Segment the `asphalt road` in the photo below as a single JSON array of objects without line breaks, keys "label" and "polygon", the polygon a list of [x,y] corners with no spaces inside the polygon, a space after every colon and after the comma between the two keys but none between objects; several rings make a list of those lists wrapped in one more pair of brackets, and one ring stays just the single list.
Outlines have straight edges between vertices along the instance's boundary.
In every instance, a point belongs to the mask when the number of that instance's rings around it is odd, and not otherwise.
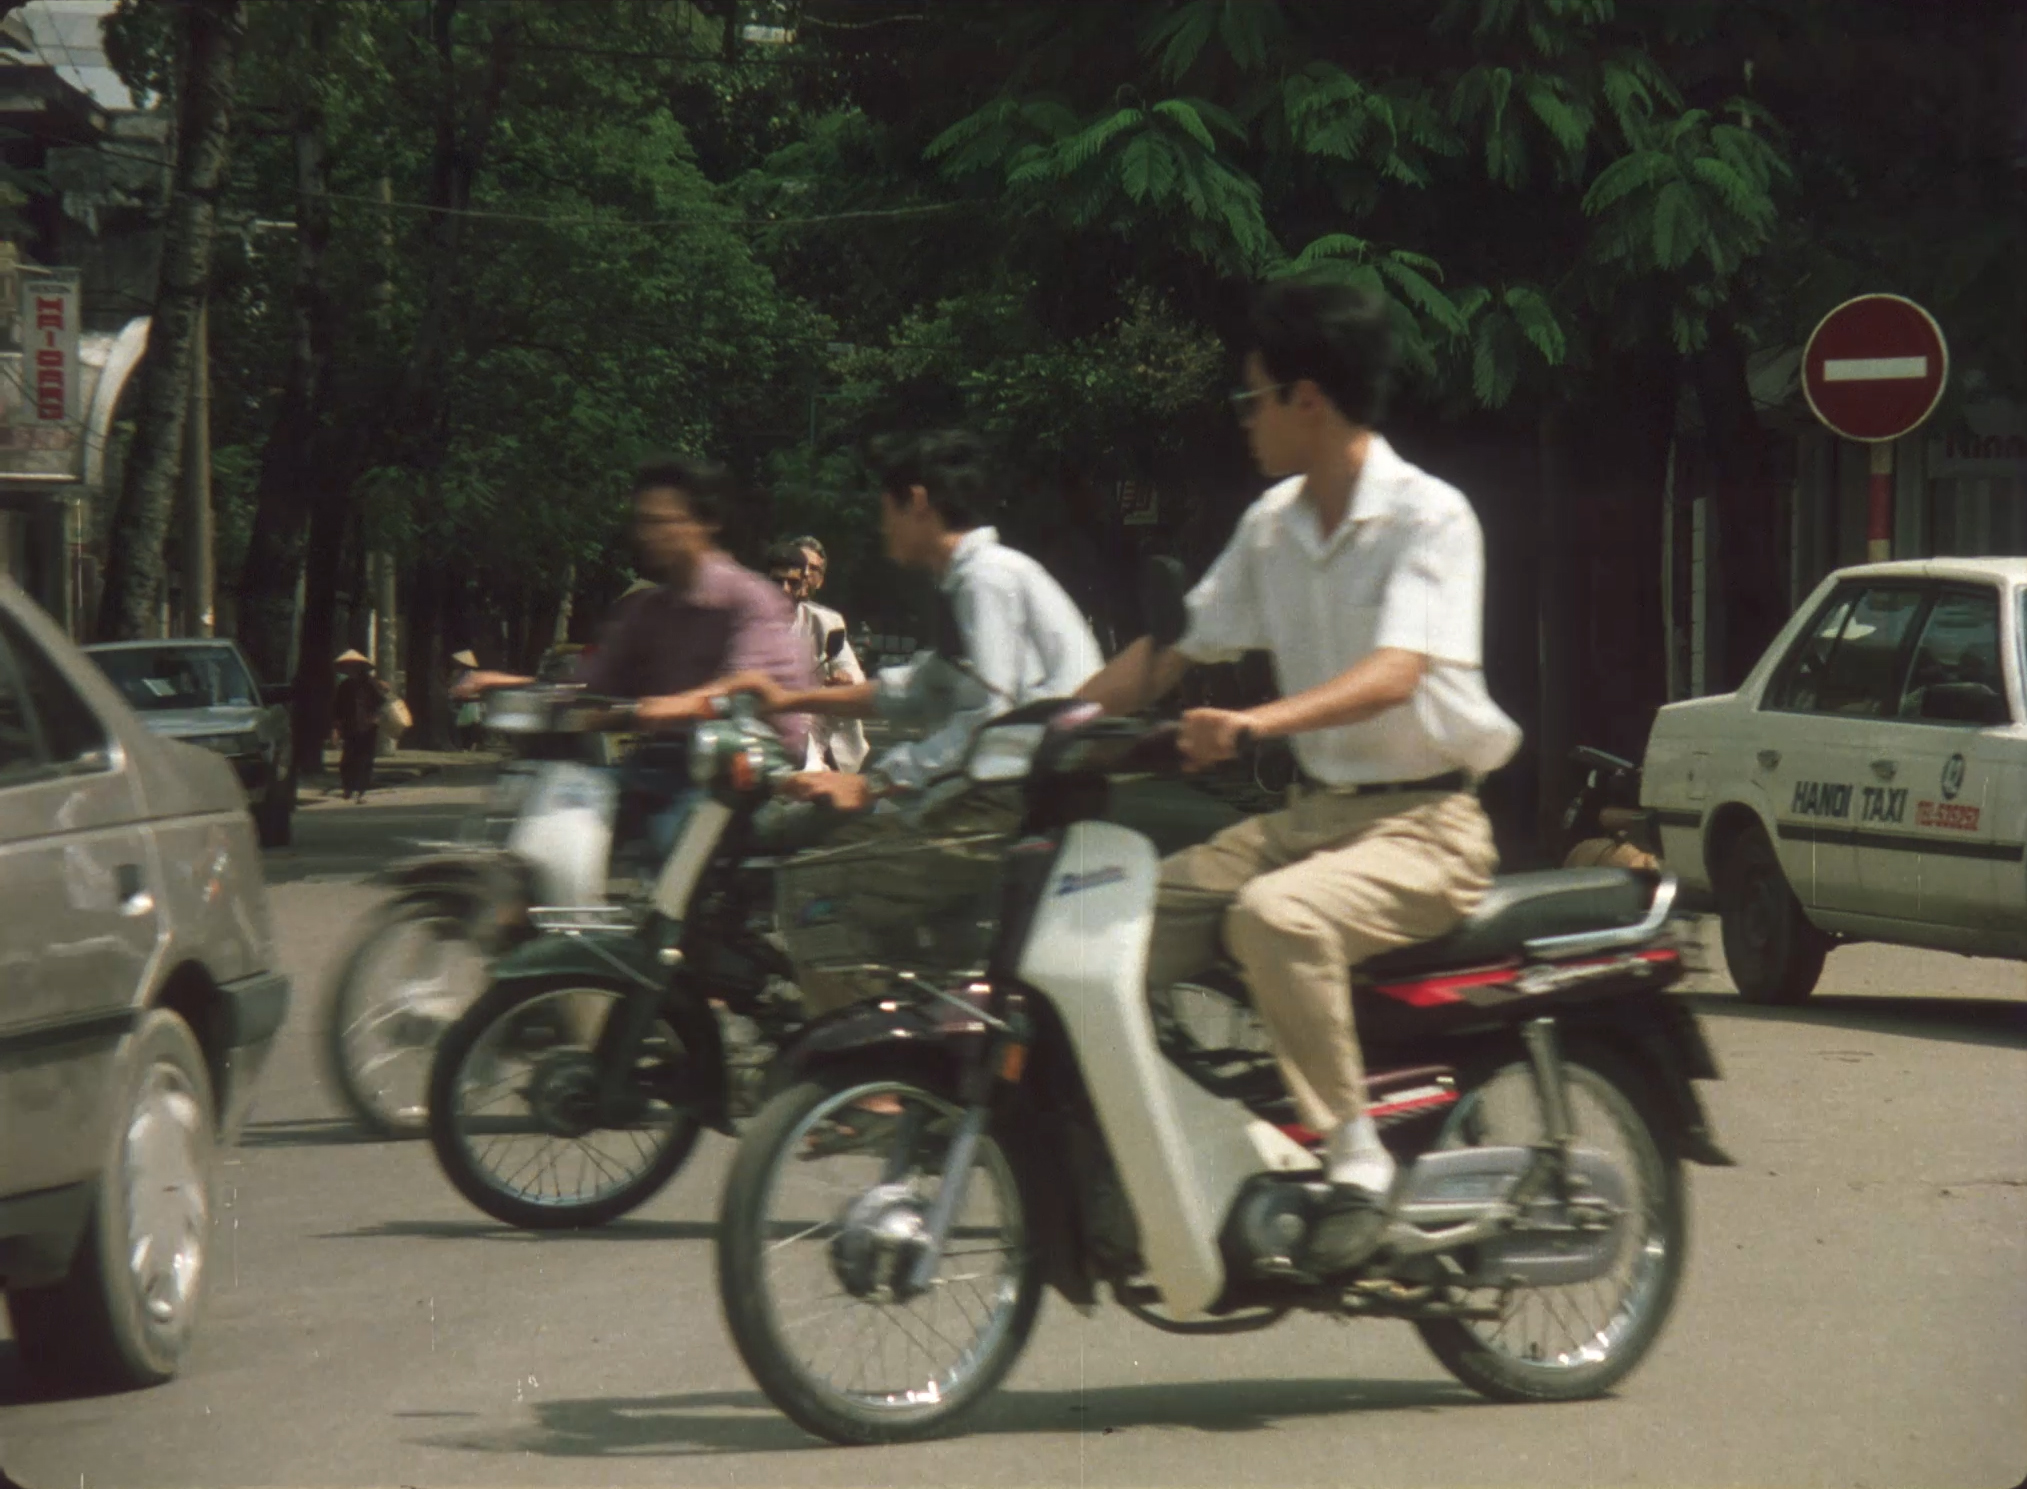
[{"label": "asphalt road", "polygon": [[1645,1364],[1609,1399],[1562,1407],[1491,1406],[1450,1380],[1404,1325],[1298,1320],[1257,1336],[1193,1341],[1158,1335],[1109,1307],[1086,1319],[1051,1297],[1023,1363],[962,1439],[898,1449],[843,1451],[816,1446],[771,1410],[738,1363],[717,1311],[711,1224],[730,1145],[708,1137],[689,1171],[642,1213],[596,1234],[538,1239],[500,1228],[468,1209],[440,1178],[424,1145],[356,1142],[316,1073],[317,995],[332,954],[372,896],[352,880],[403,836],[448,832],[472,794],[423,781],[361,806],[312,803],[299,821],[299,847],[272,857],[273,898],[297,998],[242,1147],[223,1158],[211,1292],[200,1341],[181,1379],[157,1390],[103,1399],[25,1401],[9,1343],[0,1340],[0,1468],[30,1489],[133,1485],[965,1484],[1776,1485],[2017,1485],[2027,1467],[2027,1088],[2027,980],[2021,967],[1871,947],[1836,952],[1823,992],[1798,1012],[1746,1009],[1722,985],[1692,995],[1729,1078],[1704,1092],[1739,1168],[1691,1170],[1691,1265],[1671,1326]]}]

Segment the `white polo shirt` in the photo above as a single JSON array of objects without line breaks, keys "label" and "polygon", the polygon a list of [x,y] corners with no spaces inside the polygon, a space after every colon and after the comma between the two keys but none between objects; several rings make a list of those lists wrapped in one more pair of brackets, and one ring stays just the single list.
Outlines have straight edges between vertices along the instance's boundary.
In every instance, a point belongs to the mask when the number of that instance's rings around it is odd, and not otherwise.
[{"label": "white polo shirt", "polygon": [[912,788],[958,768],[974,733],[981,724],[1007,710],[1041,699],[1068,699],[1102,666],[1103,656],[1081,611],[1038,561],[999,542],[995,528],[981,527],[968,532],[957,545],[939,585],[951,598],[972,674],[992,685],[987,689],[925,652],[903,666],[880,671],[876,704],[882,717],[935,730],[927,738],[891,748],[874,763],[898,785]]},{"label": "white polo shirt", "polygon": [[1475,514],[1461,492],[1404,461],[1384,439],[1374,435],[1345,519],[1325,538],[1298,476],[1275,485],[1246,511],[1226,549],[1188,598],[1190,625],[1178,651],[1197,662],[1231,660],[1247,650],[1268,650],[1284,697],[1333,680],[1376,649],[1397,648],[1421,653],[1429,663],[1410,701],[1362,723],[1299,734],[1291,741],[1303,769],[1329,786],[1417,780],[1461,769],[1481,777],[1507,762],[1518,748],[1522,731],[1490,700],[1482,674],[1483,540]]},{"label": "white polo shirt", "polygon": [[[818,679],[856,684],[868,680],[848,639],[834,662],[827,660],[826,645],[829,635],[847,631],[841,613],[810,600],[797,602],[795,626],[810,647]],[[857,772],[870,750],[859,718],[835,718],[817,715],[811,717],[805,769],[827,770],[826,750],[839,771]]]}]

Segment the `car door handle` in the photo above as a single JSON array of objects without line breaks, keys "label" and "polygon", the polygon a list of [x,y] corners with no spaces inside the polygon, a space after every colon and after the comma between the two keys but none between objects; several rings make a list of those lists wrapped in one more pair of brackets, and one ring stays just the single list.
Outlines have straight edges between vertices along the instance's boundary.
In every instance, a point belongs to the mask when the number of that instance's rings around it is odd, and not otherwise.
[{"label": "car door handle", "polygon": [[1777,767],[1781,758],[1780,752],[1772,749],[1759,750],[1756,758],[1762,768],[1770,770]]},{"label": "car door handle", "polygon": [[140,866],[132,864],[121,864],[116,870],[116,888],[119,914],[129,917],[137,917],[151,913],[155,907],[154,896],[146,889]]},{"label": "car door handle", "polygon": [[1871,768],[1874,774],[1883,780],[1891,781],[1896,773],[1896,761],[1882,759],[1871,762]]}]

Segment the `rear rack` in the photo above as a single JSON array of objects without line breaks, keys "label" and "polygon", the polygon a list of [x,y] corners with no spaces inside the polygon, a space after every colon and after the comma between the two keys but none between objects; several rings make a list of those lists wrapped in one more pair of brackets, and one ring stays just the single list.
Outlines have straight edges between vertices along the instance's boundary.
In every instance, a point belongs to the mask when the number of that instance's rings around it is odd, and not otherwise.
[{"label": "rear rack", "polygon": [[1522,943],[1528,957],[1543,960],[1559,960],[1636,946],[1656,938],[1671,915],[1679,884],[1674,874],[1663,874],[1656,887],[1652,903],[1645,917],[1636,925],[1539,938]]}]

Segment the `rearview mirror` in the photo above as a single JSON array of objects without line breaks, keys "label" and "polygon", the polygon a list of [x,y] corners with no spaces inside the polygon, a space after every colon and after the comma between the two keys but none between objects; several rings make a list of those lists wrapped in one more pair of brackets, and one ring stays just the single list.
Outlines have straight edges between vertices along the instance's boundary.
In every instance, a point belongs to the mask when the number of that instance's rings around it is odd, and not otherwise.
[{"label": "rearview mirror", "polygon": [[1157,648],[1167,648],[1181,640],[1188,627],[1186,574],[1181,563],[1173,557],[1159,556],[1148,560],[1142,569],[1140,598],[1146,632]]}]

